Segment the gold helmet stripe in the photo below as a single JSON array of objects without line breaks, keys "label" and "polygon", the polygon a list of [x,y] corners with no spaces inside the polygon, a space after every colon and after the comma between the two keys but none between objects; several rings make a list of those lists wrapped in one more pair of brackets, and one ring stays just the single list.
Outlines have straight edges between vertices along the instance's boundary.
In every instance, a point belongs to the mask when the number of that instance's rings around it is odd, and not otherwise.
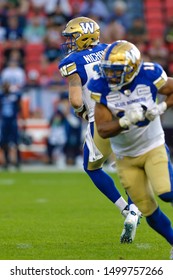
[{"label": "gold helmet stripe", "polygon": [[161,76],[162,77],[159,77],[156,81],[155,79],[154,84],[158,90],[163,86],[164,86],[167,80],[167,76],[165,72],[163,72]]}]

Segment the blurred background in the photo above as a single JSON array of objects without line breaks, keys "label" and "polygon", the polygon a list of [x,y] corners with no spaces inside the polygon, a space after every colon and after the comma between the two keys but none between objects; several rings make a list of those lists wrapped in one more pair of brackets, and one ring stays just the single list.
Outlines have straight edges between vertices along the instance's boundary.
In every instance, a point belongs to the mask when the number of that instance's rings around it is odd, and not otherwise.
[{"label": "blurred background", "polygon": [[[124,39],[131,41],[139,48],[145,61],[157,62],[162,65],[168,75],[173,77],[173,0],[128,0],[124,1],[116,0],[27,0],[0,0],[0,85],[2,89],[4,81],[8,81],[13,92],[18,92],[21,96],[21,105],[20,112],[17,116],[17,121],[20,137],[19,147],[20,161],[24,167],[37,164],[48,167],[52,165],[56,168],[77,167],[82,168],[82,147],[85,133],[86,123],[75,116],[73,111],[68,102],[68,87],[66,82],[61,76],[58,70],[58,64],[62,56],[60,47],[63,40],[61,33],[68,21],[76,16],[87,16],[97,21],[101,29],[101,42],[110,43],[115,40]],[[162,122],[166,137],[166,141],[171,151],[171,158],[173,154],[173,109],[169,109],[162,117]],[[16,162],[16,147],[11,142],[10,147],[9,164],[17,168],[21,167]],[[4,152],[0,149],[0,168],[9,168],[4,163]],[[0,126],[2,121],[0,118]]]}]

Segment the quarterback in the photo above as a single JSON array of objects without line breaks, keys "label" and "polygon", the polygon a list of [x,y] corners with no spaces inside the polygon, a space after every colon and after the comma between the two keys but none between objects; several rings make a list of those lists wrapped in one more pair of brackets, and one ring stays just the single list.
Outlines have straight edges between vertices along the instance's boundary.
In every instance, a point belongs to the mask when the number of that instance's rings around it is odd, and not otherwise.
[{"label": "quarterback", "polygon": [[98,135],[94,119],[94,110],[95,102],[91,98],[87,86],[88,82],[93,76],[95,72],[99,69],[98,65],[102,57],[104,50],[107,46],[106,44],[101,44],[99,41],[100,33],[100,29],[97,23],[92,19],[84,17],[77,17],[68,22],[62,35],[66,37],[66,41],[62,46],[66,54],[65,58],[60,62],[59,67],[62,76],[67,78],[69,85],[69,100],[77,115],[87,120],[88,122],[84,147],[84,169],[98,189],[111,201],[118,207],[123,215],[128,217],[121,236],[121,243],[131,243],[134,239],[137,225],[140,213],[129,197],[129,206],[120,194],[115,185],[111,177],[102,170],[103,163],[108,159],[112,152],[109,139],[103,139]]},{"label": "quarterback", "polygon": [[[92,98],[96,101],[95,110],[95,120],[97,125],[98,133],[105,139],[110,138],[111,144],[113,151],[116,155],[116,162],[117,170],[123,186],[135,204],[146,218],[147,222],[154,230],[160,234],[173,246],[173,228],[169,219],[161,210],[155,198],[155,194],[162,200],[166,202],[173,202],[173,172],[169,156],[169,151],[165,144],[164,132],[161,125],[160,116],[169,107],[173,105],[173,79],[168,77],[160,65],[155,63],[148,62],[143,62],[141,56],[140,51],[132,43],[125,41],[117,41],[108,46],[103,55],[100,65],[100,76],[90,80],[88,87],[91,92]],[[165,96],[165,101],[157,105],[157,92]],[[173,259],[173,247],[171,248],[171,259]]]}]

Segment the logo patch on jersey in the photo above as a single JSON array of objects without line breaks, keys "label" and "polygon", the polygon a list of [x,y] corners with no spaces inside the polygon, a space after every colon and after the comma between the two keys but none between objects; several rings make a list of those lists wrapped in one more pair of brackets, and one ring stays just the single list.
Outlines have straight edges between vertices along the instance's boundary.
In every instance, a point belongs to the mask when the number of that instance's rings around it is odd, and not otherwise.
[{"label": "logo patch on jersey", "polygon": [[150,92],[150,87],[148,86],[138,86],[136,89],[137,95],[150,94],[151,90]]},{"label": "logo patch on jersey", "polygon": [[110,102],[116,102],[116,101],[121,99],[121,94],[118,92],[110,92],[109,95],[106,96],[107,101]]},{"label": "logo patch on jersey", "polygon": [[90,32],[92,35],[94,32],[94,23],[92,22],[81,22],[80,25],[84,32],[84,34],[86,34]]}]

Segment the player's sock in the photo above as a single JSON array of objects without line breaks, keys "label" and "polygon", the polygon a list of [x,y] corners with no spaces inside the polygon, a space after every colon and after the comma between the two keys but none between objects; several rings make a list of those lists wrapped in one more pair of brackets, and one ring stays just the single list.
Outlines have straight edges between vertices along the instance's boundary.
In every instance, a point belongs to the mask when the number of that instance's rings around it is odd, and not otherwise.
[{"label": "player's sock", "polygon": [[153,214],[147,217],[146,218],[147,223],[157,232],[163,236],[172,246],[173,243],[173,230],[171,226],[171,223],[167,216],[161,211],[159,207],[158,207]]},{"label": "player's sock", "polygon": [[170,192],[169,192],[159,195],[160,199],[161,199],[166,202],[172,202],[173,200],[173,191],[172,191]]},{"label": "player's sock", "polygon": [[122,196],[113,203],[119,208],[121,212],[127,208],[128,204],[127,203]]},{"label": "player's sock", "polygon": [[120,210],[121,211],[125,208],[127,204],[123,198],[121,196],[118,190],[117,190],[113,180],[110,176],[101,169],[98,169],[93,171],[87,170],[85,170],[93,182],[100,191],[114,203],[115,203]]},{"label": "player's sock", "polygon": [[129,205],[133,204],[132,200],[131,199],[128,195],[127,193],[126,193],[128,197],[128,203]]}]

